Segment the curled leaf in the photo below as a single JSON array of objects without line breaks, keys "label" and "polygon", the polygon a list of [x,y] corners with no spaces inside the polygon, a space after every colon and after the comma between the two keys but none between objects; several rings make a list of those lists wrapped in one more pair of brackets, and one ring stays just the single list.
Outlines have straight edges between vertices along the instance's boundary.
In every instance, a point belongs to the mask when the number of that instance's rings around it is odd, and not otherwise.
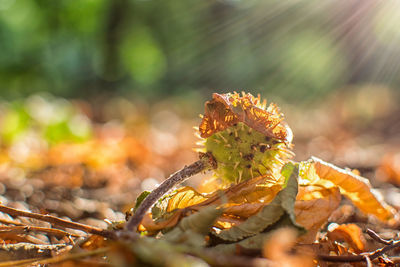
[{"label": "curled leaf", "polygon": [[234,253],[238,245],[239,246],[248,249],[261,249],[266,242],[270,239],[273,234],[273,231],[282,228],[295,228],[297,234],[302,233],[303,229],[298,226],[293,222],[288,214],[284,214],[277,222],[271,225],[266,229],[262,232],[239,241],[234,243],[224,244],[220,244],[214,247],[217,250],[223,252],[230,253]]},{"label": "curled leaf", "polygon": [[333,223],[328,226],[328,238],[332,241],[345,241],[350,247],[354,252],[359,253],[364,252],[366,248],[366,241],[363,235],[361,228],[354,224],[344,224],[340,225]]},{"label": "curled leaf", "polygon": [[142,221],[138,228],[140,232],[141,231],[156,232],[164,229],[173,227],[178,223],[182,216],[182,211],[177,211],[179,212],[176,212],[166,219],[162,220],[154,221],[152,217],[149,213],[144,216]]},{"label": "curled leaf", "polygon": [[312,157],[313,164],[316,173],[320,178],[331,182],[340,188],[341,193],[347,197],[362,211],[368,214],[371,214],[375,216],[379,219],[385,222],[394,221],[398,220],[398,216],[396,210],[385,202],[382,196],[379,192],[372,188],[368,180],[355,174],[350,171],[344,170],[321,160],[315,157]]},{"label": "curled leaf", "polygon": [[[291,168],[285,167],[286,171],[281,174],[267,175],[254,178],[207,195],[199,193],[191,187],[182,187],[166,197],[154,206],[152,210],[155,213],[153,217],[157,221],[153,221],[150,216],[146,216],[142,223],[141,228],[151,232],[163,229],[163,226],[170,228],[176,225],[180,219],[191,212],[200,210],[207,206],[216,205],[223,208],[225,219],[222,217],[216,222],[215,226],[219,229],[224,229],[232,227],[234,225],[238,225],[246,219],[260,211],[262,207],[270,203],[285,185],[293,170],[294,166],[293,163]],[[226,222],[226,218],[230,218],[230,222]]]},{"label": "curled leaf", "polygon": [[171,231],[164,235],[164,238],[169,241],[179,243],[186,243],[195,246],[203,246],[205,242],[204,236],[210,232],[211,228],[217,219],[222,213],[222,209],[217,209],[216,205],[212,205],[204,208],[198,212],[191,215],[181,220],[177,227],[176,227]]},{"label": "curled leaf", "polygon": [[176,191],[173,195],[168,201],[167,207],[166,208],[166,212],[170,212],[176,209],[179,209],[194,205],[199,203],[207,199],[206,197],[199,193],[194,189],[191,187],[186,186],[188,187],[183,187],[176,190]]},{"label": "curled leaf", "polygon": [[223,210],[222,209],[218,209],[216,205],[211,205],[190,216],[185,218],[180,222],[179,227],[182,231],[191,230],[193,231],[204,235],[208,233],[213,224],[220,215],[222,215]]},{"label": "curled leaf", "polygon": [[268,205],[263,208],[260,212],[246,220],[246,221],[239,225],[222,231],[218,235],[218,237],[224,240],[229,241],[237,241],[245,238],[251,236],[255,235],[261,232],[269,226],[275,223],[282,217],[284,213],[284,209],[280,204],[278,199],[272,202]]},{"label": "curled leaf", "polygon": [[307,233],[299,238],[304,243],[310,243],[314,242],[317,233],[322,225],[326,223],[329,217],[332,213],[340,205],[341,197],[338,187],[334,187],[326,188],[322,186],[312,185],[299,187],[299,192],[296,199],[295,206],[296,222],[307,229]]},{"label": "curled leaf", "polygon": [[[251,217],[241,224],[233,227],[229,229],[223,230],[217,234],[218,237],[227,241],[237,241],[260,233],[270,226],[279,221],[284,214],[288,215],[295,226],[294,203],[296,198],[298,186],[297,178],[298,174],[298,167],[292,164],[287,164],[286,169],[286,174],[290,174],[290,178],[288,179],[287,186],[280,192],[278,194],[272,202],[264,207],[260,212]],[[291,170],[291,173],[288,171]]]}]

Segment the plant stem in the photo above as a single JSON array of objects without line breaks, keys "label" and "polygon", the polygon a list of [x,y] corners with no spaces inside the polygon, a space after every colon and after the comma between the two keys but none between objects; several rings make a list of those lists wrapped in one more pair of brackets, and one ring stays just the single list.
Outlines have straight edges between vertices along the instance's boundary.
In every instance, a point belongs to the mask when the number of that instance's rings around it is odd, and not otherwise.
[{"label": "plant stem", "polygon": [[187,166],[173,174],[169,178],[164,181],[146,197],[138,208],[135,213],[130,219],[126,225],[125,229],[129,231],[136,231],[136,229],[142,220],[147,211],[151,208],[156,201],[175,186],[181,183],[191,176],[192,176],[211,167],[210,158],[206,157],[202,157],[201,159]]}]

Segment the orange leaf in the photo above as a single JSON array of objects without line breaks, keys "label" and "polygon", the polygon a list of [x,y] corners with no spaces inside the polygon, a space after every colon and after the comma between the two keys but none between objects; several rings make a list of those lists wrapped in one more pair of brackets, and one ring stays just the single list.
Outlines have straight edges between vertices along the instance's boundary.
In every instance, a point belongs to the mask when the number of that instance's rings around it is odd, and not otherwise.
[{"label": "orange leaf", "polygon": [[400,185],[400,153],[387,153],[382,159],[382,160],[379,167],[380,175],[380,179],[387,182],[393,183],[397,185]]},{"label": "orange leaf", "polygon": [[273,179],[269,176],[260,176],[255,178],[247,180],[222,190],[219,190],[210,195],[205,201],[197,204],[190,208],[197,209],[198,207],[202,207],[206,205],[217,204],[222,204],[222,199],[230,203],[237,204],[252,203],[259,202],[265,205],[272,201],[276,195],[282,188],[282,184],[280,180]]},{"label": "orange leaf", "polygon": [[374,189],[371,186],[368,180],[355,174],[350,171],[344,170],[323,161],[317,158],[313,157],[313,163],[316,172],[320,178],[331,182],[340,188],[342,194],[346,196],[363,212],[374,215],[381,220],[385,222],[393,222],[398,221],[398,216],[395,209],[386,203],[383,199],[382,195]]},{"label": "orange leaf", "polygon": [[331,224],[328,228],[328,238],[332,241],[338,241],[342,240],[346,242],[352,249],[354,252],[359,253],[364,252],[366,247],[366,241],[362,233],[362,230],[355,224],[344,224],[340,225],[336,224]]},{"label": "orange leaf", "polygon": [[322,186],[312,185],[307,186],[300,186],[299,189],[295,204],[295,208],[296,222],[305,227],[308,231],[306,234],[300,237],[301,241],[305,243],[312,243],[315,239],[317,233],[322,225],[327,222],[328,219],[331,214],[340,204],[341,196],[337,187],[326,188]]},{"label": "orange leaf", "polygon": [[157,222],[153,221],[153,220],[150,213],[146,214],[138,228],[141,231],[147,231],[152,232],[161,230],[165,228],[169,228],[175,226],[179,221],[182,215],[182,211],[180,210],[176,212],[173,215],[167,219]]},{"label": "orange leaf", "polygon": [[291,228],[281,228],[274,231],[271,236],[265,244],[263,248],[263,256],[271,260],[275,263],[271,266],[282,266],[286,267],[293,266],[299,266],[310,267],[315,266],[313,260],[314,256],[311,250],[303,250],[302,253],[289,253],[295,245],[296,241],[297,232]]},{"label": "orange leaf", "polygon": [[[256,213],[264,206],[271,202],[282,188],[282,184],[279,179],[275,179],[271,176],[260,176],[243,182],[222,190],[219,190],[209,195],[204,195],[199,193],[194,189],[190,187],[183,187],[178,189],[169,198],[165,199],[165,205],[162,214],[174,213],[172,216],[159,222],[154,222],[149,214],[143,219],[141,230],[156,231],[163,229],[165,227],[174,227],[186,213],[190,211],[197,211],[206,206],[213,205],[222,205],[224,209],[224,216],[230,216],[235,219],[235,224],[239,224],[241,219],[250,217]],[[220,218],[215,225],[221,224],[223,229],[229,227]],[[180,216],[175,216],[178,212]]]}]

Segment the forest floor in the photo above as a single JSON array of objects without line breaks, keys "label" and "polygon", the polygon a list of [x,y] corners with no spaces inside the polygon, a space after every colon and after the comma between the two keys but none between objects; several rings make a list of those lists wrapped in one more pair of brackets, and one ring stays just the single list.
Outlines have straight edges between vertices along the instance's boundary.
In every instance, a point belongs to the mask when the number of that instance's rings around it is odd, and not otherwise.
[{"label": "forest floor", "polygon": [[[8,143],[3,142],[0,153],[0,212],[0,266],[126,266],[145,262],[149,266],[158,264],[144,259],[137,255],[148,252],[135,250],[121,241],[106,242],[104,238],[92,233],[99,229],[112,229],[126,220],[126,214],[134,205],[137,197],[143,190],[151,190],[172,173],[197,160],[198,155],[192,150],[197,140],[192,127],[199,124],[200,119],[188,117],[170,102],[155,107],[130,103],[121,99],[96,110],[86,102],[70,102],[90,119],[91,135],[81,142],[59,141],[52,143],[35,135],[36,127],[27,130],[26,138],[16,138]],[[316,156],[339,167],[357,169],[362,176],[368,178],[373,187],[383,195],[387,203],[400,210],[400,110],[394,105],[372,101],[367,104],[358,101],[359,95],[333,95],[311,109],[287,104],[282,109],[294,133],[294,143],[295,161],[306,160],[312,156]],[[389,245],[399,238],[398,225],[387,225],[359,211],[344,197],[340,205],[320,230],[318,237],[321,241],[330,232],[329,225],[345,225],[356,224],[362,231],[359,237],[337,238],[335,251],[327,251],[332,255],[361,255]],[[201,264],[226,266],[246,264],[256,266],[282,266],[281,262],[266,258],[265,254],[239,250],[234,258],[228,259],[222,256],[209,260],[215,255],[201,256],[191,254],[193,258],[201,258]],[[367,261],[360,260],[352,264],[359,266],[369,265],[391,266],[399,261],[398,255],[400,249],[396,246],[381,257]],[[186,184],[195,187],[211,174],[206,172],[190,179]],[[351,264],[321,261],[320,265],[330,266]],[[300,258],[284,261],[287,266],[301,263]],[[177,266],[181,261],[166,260],[162,265]],[[361,251],[354,251],[355,244],[359,238],[363,242]],[[67,221],[84,224],[89,228],[66,224],[62,221]],[[114,108],[126,104],[131,110],[124,112]],[[15,210],[33,214],[51,215],[50,219],[22,213]],[[124,250],[116,257],[106,253]],[[390,240],[386,244],[381,239]]]}]

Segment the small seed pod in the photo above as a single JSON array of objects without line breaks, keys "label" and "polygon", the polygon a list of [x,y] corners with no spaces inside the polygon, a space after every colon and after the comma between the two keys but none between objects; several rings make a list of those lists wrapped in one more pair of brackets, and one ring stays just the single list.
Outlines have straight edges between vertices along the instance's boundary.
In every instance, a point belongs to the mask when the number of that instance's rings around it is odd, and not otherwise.
[{"label": "small seed pod", "polygon": [[265,99],[261,104],[260,96],[255,97],[248,93],[240,95],[236,93],[218,94],[213,94],[213,99],[205,103],[205,113],[202,121],[199,127],[200,136],[203,140],[204,147],[202,152],[208,152],[213,156],[217,164],[215,171],[216,176],[227,182],[233,182],[238,183],[245,180],[270,173],[281,168],[286,160],[293,156],[293,152],[291,152],[292,132],[288,125],[283,120],[283,115],[275,104],[270,104],[267,108]]}]

